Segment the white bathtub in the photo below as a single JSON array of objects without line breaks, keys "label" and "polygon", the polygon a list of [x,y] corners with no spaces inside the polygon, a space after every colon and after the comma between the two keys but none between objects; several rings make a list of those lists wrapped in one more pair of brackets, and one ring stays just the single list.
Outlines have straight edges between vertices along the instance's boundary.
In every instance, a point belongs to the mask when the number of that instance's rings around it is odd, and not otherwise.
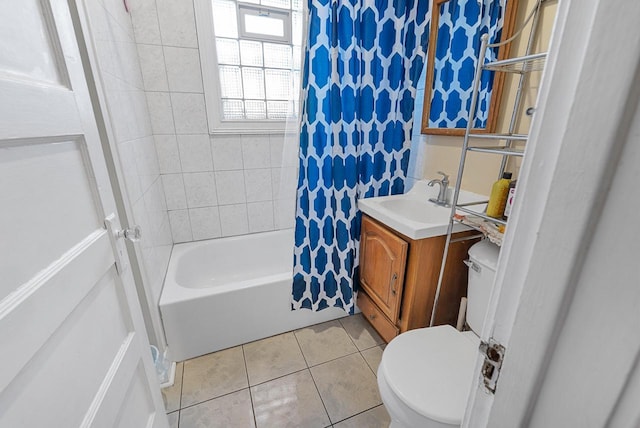
[{"label": "white bathtub", "polygon": [[292,283],[293,229],[174,245],[160,301],[160,307],[171,360],[180,361],[317,323],[345,316],[345,312],[337,308],[328,308],[319,312],[307,310],[292,311],[290,300]]}]

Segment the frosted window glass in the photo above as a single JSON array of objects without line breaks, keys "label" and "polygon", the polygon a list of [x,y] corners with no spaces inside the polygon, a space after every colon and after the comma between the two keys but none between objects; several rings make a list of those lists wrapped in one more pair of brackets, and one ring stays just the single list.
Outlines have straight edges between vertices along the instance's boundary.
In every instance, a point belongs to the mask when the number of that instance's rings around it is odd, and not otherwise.
[{"label": "frosted window glass", "polygon": [[266,93],[267,99],[276,100],[290,100],[292,83],[290,71],[286,70],[265,69]]},{"label": "frosted window glass", "polygon": [[267,115],[269,119],[285,119],[292,116],[290,109],[293,107],[290,107],[290,102],[286,101],[267,101]]},{"label": "frosted window glass", "polygon": [[245,100],[246,110],[246,119],[253,120],[259,120],[267,118],[266,113],[266,105],[264,101],[252,100]]},{"label": "frosted window glass", "polygon": [[283,120],[297,116],[299,104],[302,57],[302,44],[304,20],[302,0],[211,0],[218,67],[217,73],[220,84],[220,102],[223,120]]},{"label": "frosted window glass", "polygon": [[282,44],[264,43],[264,55],[265,67],[292,69],[292,51],[291,46]]},{"label": "frosted window glass", "polygon": [[295,101],[299,100],[300,94],[301,85],[300,78],[300,72],[298,71],[293,71],[292,74],[292,99]]},{"label": "frosted window glass", "polygon": [[290,9],[290,0],[261,0],[261,4],[267,6],[271,6],[286,9]]},{"label": "frosted window glass", "polygon": [[228,39],[216,38],[216,47],[219,64],[223,64],[240,65],[240,55],[238,47],[238,40]]},{"label": "frosted window glass", "polygon": [[262,99],[265,97],[264,80],[264,74],[263,69],[259,68],[252,68],[242,67],[242,74],[244,93],[244,97],[252,99]]},{"label": "frosted window glass", "polygon": [[239,100],[223,100],[223,115],[224,119],[231,120],[239,120],[244,119],[244,112],[243,101]]},{"label": "frosted window glass", "polygon": [[236,3],[232,1],[218,0],[213,0],[212,4],[214,28],[215,35],[218,37],[238,38],[237,20],[236,13]]},{"label": "frosted window glass", "polygon": [[220,78],[222,98],[243,98],[242,82],[241,77],[240,68],[231,66],[219,66],[220,74]]},{"label": "frosted window glass", "polygon": [[263,66],[263,62],[262,43],[254,41],[241,40],[240,45],[241,57],[242,65],[257,66]]},{"label": "frosted window glass", "polygon": [[244,16],[246,32],[259,35],[279,37],[284,37],[285,31],[284,27],[285,23],[282,19],[267,17],[269,16],[263,16],[246,14]]},{"label": "frosted window glass", "polygon": [[293,69],[299,70],[301,69],[302,57],[302,51],[301,46],[294,46],[293,49]]},{"label": "frosted window glass", "polygon": [[293,43],[300,43],[302,39],[303,25],[303,21],[302,14],[298,12],[292,12],[292,39]]}]

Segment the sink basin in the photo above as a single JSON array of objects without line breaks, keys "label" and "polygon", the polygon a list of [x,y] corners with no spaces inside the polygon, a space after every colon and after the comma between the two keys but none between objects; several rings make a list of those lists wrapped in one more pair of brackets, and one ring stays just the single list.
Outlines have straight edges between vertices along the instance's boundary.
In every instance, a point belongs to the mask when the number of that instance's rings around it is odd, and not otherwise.
[{"label": "sink basin", "polygon": [[397,198],[382,200],[379,203],[381,207],[391,211],[404,218],[411,221],[431,224],[443,222],[447,223],[450,212],[450,208],[441,207],[427,201],[397,197]]},{"label": "sink basin", "polygon": [[[449,207],[438,206],[427,199],[437,197],[438,188],[428,187],[426,180],[419,180],[407,194],[361,199],[357,203],[361,211],[400,233],[414,240],[444,235],[447,231],[451,211]],[[486,196],[479,195],[464,191],[460,191],[459,202],[469,202],[487,200]],[[454,223],[453,232],[469,230],[469,228],[458,223]]]}]

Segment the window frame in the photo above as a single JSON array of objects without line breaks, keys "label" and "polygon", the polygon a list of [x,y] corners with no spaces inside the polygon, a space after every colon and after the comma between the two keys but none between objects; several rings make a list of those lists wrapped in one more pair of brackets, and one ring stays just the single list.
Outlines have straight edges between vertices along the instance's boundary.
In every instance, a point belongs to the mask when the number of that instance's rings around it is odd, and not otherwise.
[{"label": "window frame", "polygon": [[[286,131],[289,119],[277,120],[270,119],[256,120],[223,120],[221,108],[222,102],[220,80],[214,71],[218,69],[216,42],[213,24],[213,14],[211,0],[194,0],[194,7],[203,83],[205,103],[210,134],[280,134]],[[249,40],[255,40],[252,38],[243,38]],[[265,37],[264,41],[269,41]]]},{"label": "window frame", "polygon": [[[245,3],[238,3],[238,7],[239,23],[238,30],[240,38],[246,40],[269,41],[278,43],[292,44],[292,33],[291,29],[292,21],[291,10],[278,10],[277,8],[267,7]],[[256,36],[255,33],[248,32],[246,29],[244,17],[248,15],[255,15],[259,16],[263,10],[268,11],[269,15],[272,13],[276,15],[284,16],[284,18],[277,18],[285,24],[283,27],[284,34],[282,37],[265,35],[261,36]]]}]

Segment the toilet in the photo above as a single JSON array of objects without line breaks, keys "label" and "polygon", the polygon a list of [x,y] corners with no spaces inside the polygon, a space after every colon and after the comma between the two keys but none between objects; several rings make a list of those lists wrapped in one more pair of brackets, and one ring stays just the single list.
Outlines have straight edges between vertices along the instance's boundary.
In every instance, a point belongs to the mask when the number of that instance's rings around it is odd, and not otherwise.
[{"label": "toilet", "polygon": [[461,424],[471,386],[480,340],[476,333],[482,328],[494,280],[499,248],[486,239],[469,248],[469,271],[467,313],[466,319],[471,331],[461,332],[448,325],[411,330],[394,338],[384,350],[377,377],[381,398],[391,418],[390,428],[432,428],[457,427]]}]

